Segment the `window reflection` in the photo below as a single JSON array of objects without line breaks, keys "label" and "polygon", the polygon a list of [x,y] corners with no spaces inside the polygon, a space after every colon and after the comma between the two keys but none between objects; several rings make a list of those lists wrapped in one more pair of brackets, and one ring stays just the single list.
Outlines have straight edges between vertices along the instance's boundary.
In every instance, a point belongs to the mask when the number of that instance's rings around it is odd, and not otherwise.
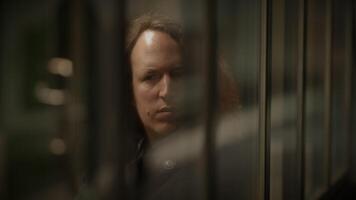
[{"label": "window reflection", "polygon": [[350,1],[323,0],[274,0],[270,1],[250,0],[221,0],[217,1],[189,0],[133,0],[127,1],[97,0],[7,1],[0,3],[0,38],[2,42],[0,54],[0,199],[148,199],[297,199],[313,199],[325,196],[347,177],[349,166],[349,134],[351,99],[351,22]]},{"label": "window reflection", "polygon": [[328,60],[330,51],[330,33],[328,17],[330,17],[329,2],[316,0],[314,0],[307,3],[307,34],[306,58],[305,101],[305,154],[305,198],[319,198],[320,196],[325,190],[327,186],[328,162],[327,152],[328,152],[327,116],[328,110],[328,90],[326,86],[328,83],[328,74],[330,60]]},{"label": "window reflection", "polygon": [[301,158],[301,136],[298,127],[298,120],[300,113],[299,106],[301,102],[298,98],[298,88],[301,87],[302,80],[297,80],[300,75],[300,70],[303,66],[301,61],[303,56],[298,53],[302,50],[303,26],[300,26],[303,15],[302,1],[297,0],[291,1],[281,1],[277,0],[272,2],[273,10],[272,17],[271,66],[271,108],[270,112],[271,150],[270,154],[271,158],[270,163],[270,199],[301,199]]}]

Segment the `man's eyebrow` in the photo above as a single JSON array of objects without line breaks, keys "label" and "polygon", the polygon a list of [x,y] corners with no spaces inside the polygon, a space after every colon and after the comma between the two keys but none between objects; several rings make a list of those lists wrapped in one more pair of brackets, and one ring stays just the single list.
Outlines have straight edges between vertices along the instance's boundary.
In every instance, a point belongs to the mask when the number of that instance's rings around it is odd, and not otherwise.
[{"label": "man's eyebrow", "polygon": [[143,70],[143,71],[145,74],[147,73],[151,74],[149,73],[156,73],[158,70],[152,67],[148,67]]},{"label": "man's eyebrow", "polygon": [[[142,70],[146,73],[149,72],[153,72],[162,71],[162,70],[164,71],[165,69],[158,69],[152,66],[147,66],[149,67],[146,67]],[[170,70],[168,71],[178,69],[182,69],[184,68],[182,64],[176,64],[178,65],[174,65],[167,69]]]}]

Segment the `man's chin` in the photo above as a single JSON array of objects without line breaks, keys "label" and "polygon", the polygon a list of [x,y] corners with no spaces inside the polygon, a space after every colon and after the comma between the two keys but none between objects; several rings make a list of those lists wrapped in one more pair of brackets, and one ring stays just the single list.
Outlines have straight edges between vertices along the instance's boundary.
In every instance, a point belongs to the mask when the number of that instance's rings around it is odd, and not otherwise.
[{"label": "man's chin", "polygon": [[170,134],[176,130],[177,130],[177,125],[172,123],[165,123],[161,124],[157,127],[155,131],[158,137],[159,136],[165,136]]}]

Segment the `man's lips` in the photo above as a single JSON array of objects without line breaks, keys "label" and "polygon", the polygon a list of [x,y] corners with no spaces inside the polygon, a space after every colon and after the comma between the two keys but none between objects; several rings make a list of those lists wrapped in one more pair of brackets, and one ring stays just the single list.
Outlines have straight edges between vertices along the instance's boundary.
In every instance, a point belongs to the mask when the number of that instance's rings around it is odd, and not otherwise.
[{"label": "man's lips", "polygon": [[158,113],[163,112],[176,112],[173,110],[176,110],[171,107],[165,106],[166,107],[161,107],[158,111]]},{"label": "man's lips", "polygon": [[176,114],[175,109],[174,109],[171,107],[163,107],[159,109],[156,113],[156,118],[161,121],[170,121],[175,120],[176,116]]}]

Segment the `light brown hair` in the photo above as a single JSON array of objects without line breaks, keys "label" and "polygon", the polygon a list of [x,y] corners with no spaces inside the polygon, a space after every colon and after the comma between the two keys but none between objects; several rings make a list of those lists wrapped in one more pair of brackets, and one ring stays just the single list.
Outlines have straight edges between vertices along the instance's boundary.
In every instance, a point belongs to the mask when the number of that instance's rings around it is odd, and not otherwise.
[{"label": "light brown hair", "polygon": [[128,55],[131,55],[132,50],[135,45],[137,41],[137,40],[142,33],[147,30],[154,30],[162,32],[167,34],[174,39],[177,43],[181,45],[183,43],[182,41],[183,35],[182,30],[182,26],[176,22],[168,18],[161,15],[150,14],[146,14],[138,18],[131,23],[128,32],[126,39],[126,51]]},{"label": "light brown hair", "polygon": [[[171,19],[161,15],[153,14],[146,14],[134,20],[133,20],[129,27],[126,38],[126,59],[127,65],[126,65],[128,88],[128,94],[131,102],[133,102],[133,94],[131,82],[132,80],[132,76],[131,61],[130,59],[132,51],[138,39],[144,31],[149,30],[154,30],[162,32],[167,34],[174,40],[184,49],[184,33],[182,25]],[[237,86],[233,78],[229,75],[227,67],[225,61],[219,56],[218,71],[218,85],[219,95],[218,99],[219,109],[221,113],[228,112],[238,107],[238,93]],[[137,115],[137,111],[134,111],[135,121],[140,121]]]}]

